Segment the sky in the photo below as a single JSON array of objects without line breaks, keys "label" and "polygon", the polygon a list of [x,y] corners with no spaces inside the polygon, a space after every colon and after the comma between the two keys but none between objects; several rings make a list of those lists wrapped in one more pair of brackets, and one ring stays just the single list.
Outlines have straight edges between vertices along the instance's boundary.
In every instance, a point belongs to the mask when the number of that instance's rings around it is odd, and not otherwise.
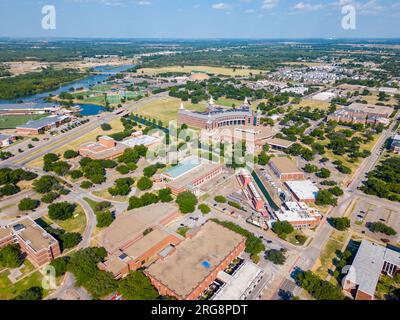
[{"label": "sky", "polygon": [[[400,38],[400,0],[224,0],[45,0],[0,0],[0,36],[15,37],[50,37],[115,38],[188,38],[192,39],[203,38],[319,38]],[[42,8],[46,5],[53,5],[56,13],[56,28],[52,30],[42,29]],[[355,30],[345,30],[342,26],[342,8],[350,4],[355,10]]]}]

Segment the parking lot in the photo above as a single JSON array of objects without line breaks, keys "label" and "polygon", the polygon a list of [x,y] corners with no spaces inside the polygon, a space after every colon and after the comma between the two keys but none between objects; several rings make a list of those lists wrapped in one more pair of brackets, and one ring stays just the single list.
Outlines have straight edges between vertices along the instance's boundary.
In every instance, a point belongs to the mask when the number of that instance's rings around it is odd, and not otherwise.
[{"label": "parking lot", "polygon": [[376,222],[380,222],[391,227],[399,233],[400,231],[400,206],[394,204],[390,206],[377,202],[380,200],[369,200],[363,197],[358,199],[350,218],[352,223],[352,229],[358,233],[360,233],[379,241],[385,240],[386,243],[388,239],[392,244],[396,244],[399,240],[399,235],[393,236],[391,237],[381,233],[374,233],[368,230],[367,225],[369,223]]}]

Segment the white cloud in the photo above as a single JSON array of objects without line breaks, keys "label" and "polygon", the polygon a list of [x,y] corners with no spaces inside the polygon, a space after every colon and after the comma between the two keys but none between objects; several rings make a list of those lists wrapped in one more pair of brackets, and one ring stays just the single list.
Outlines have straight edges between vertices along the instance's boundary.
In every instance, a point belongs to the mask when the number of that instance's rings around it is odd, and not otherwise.
[{"label": "white cloud", "polygon": [[152,2],[147,0],[140,0],[142,1],[137,1],[136,4],[141,6],[145,6],[152,5]]},{"label": "white cloud", "polygon": [[262,5],[262,9],[269,10],[274,8],[278,5],[279,1],[280,0],[264,0]]},{"label": "white cloud", "polygon": [[212,8],[216,10],[230,10],[232,9],[232,5],[226,3],[220,2],[222,3],[217,3],[212,5]]},{"label": "white cloud", "polygon": [[322,4],[312,4],[301,2],[300,2],[293,6],[293,9],[301,11],[317,11],[322,9],[326,6]]},{"label": "white cloud", "polygon": [[252,9],[249,9],[245,10],[245,13],[248,14],[252,14],[256,12],[256,11]]}]

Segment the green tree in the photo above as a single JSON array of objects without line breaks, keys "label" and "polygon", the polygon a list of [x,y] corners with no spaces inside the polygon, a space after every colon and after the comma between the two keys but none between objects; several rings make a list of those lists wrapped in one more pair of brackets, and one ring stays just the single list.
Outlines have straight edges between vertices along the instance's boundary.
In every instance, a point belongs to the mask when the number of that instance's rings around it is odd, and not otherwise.
[{"label": "green tree", "polygon": [[44,194],[49,192],[50,191],[54,190],[58,190],[60,186],[60,184],[57,179],[53,178],[55,177],[45,175],[38,179],[33,182],[33,189],[37,192],[41,194]]},{"label": "green tree", "polygon": [[199,203],[198,208],[202,213],[203,214],[207,214],[211,212],[211,211],[210,207],[205,204],[200,204]]},{"label": "green tree", "polygon": [[58,202],[60,203],[56,203],[49,205],[48,209],[48,213],[50,218],[56,220],[66,220],[72,217],[76,207],[76,206],[77,205],[66,202]]},{"label": "green tree", "polygon": [[7,184],[0,188],[0,196],[8,196],[13,195],[19,192],[20,192],[20,188],[16,185],[12,184]]},{"label": "green tree", "polygon": [[100,228],[109,227],[107,226],[111,225],[114,220],[114,218],[113,214],[109,211],[104,211],[106,212],[101,212],[97,214],[97,227]]},{"label": "green tree", "polygon": [[32,287],[23,291],[18,295],[15,298],[15,300],[27,300],[25,301],[34,300],[42,300],[43,298],[43,288],[39,287]]},{"label": "green tree", "polygon": [[177,203],[179,207],[181,212],[185,214],[194,212],[198,201],[197,200],[196,196],[191,192],[189,191],[188,191],[180,193],[177,197],[176,202]]},{"label": "green tree", "polygon": [[54,267],[55,268],[55,272],[57,277],[64,275],[67,271],[68,267],[68,264],[70,257],[66,256],[64,257],[60,257],[55,259],[50,262],[50,265]]},{"label": "green tree", "polygon": [[152,285],[149,279],[144,275],[142,271],[133,271],[128,276],[121,280],[118,287],[118,291],[123,295],[124,299],[131,300],[153,300],[158,299],[159,295],[156,289]]},{"label": "green tree", "polygon": [[219,195],[215,197],[214,196],[214,200],[218,203],[226,203],[227,201],[227,199],[223,196]]},{"label": "green tree", "polygon": [[350,226],[350,221],[349,219],[345,217],[340,217],[342,218],[331,218],[330,220],[333,226],[340,231],[344,231],[348,229]]},{"label": "green tree", "polygon": [[173,200],[172,195],[171,197],[172,192],[170,188],[166,188],[158,191],[158,196],[159,200],[163,203],[171,202]]},{"label": "green tree", "polygon": [[270,261],[277,265],[282,265],[285,263],[286,259],[285,253],[284,250],[278,250],[272,249],[265,252],[265,259]]},{"label": "green tree", "polygon": [[273,231],[281,237],[285,237],[293,232],[294,230],[293,226],[288,222],[286,221],[278,221],[273,223],[272,228]]},{"label": "green tree", "polygon": [[67,150],[66,152],[65,150],[63,157],[66,159],[71,159],[76,158],[79,154],[79,153],[73,150]]},{"label": "green tree", "polygon": [[80,233],[72,232],[70,233],[65,233],[60,236],[61,243],[62,249],[63,250],[75,247],[77,245],[81,242],[82,238],[82,237]]},{"label": "green tree", "polygon": [[0,265],[1,267],[12,268],[16,268],[20,266],[22,262],[22,255],[19,246],[15,244],[11,244],[13,245],[8,245],[1,249],[0,250]]},{"label": "green tree", "polygon": [[153,184],[152,180],[151,180],[147,177],[143,177],[141,178],[140,178],[137,184],[138,189],[142,191],[147,190],[152,188]]},{"label": "green tree", "polygon": [[21,200],[18,206],[19,210],[23,211],[27,211],[32,210],[37,208],[39,204],[38,201],[30,198],[25,198]]},{"label": "green tree", "polygon": [[332,193],[327,190],[323,190],[319,191],[316,197],[316,204],[320,206],[329,205],[336,206],[337,204],[337,200],[333,195]]}]

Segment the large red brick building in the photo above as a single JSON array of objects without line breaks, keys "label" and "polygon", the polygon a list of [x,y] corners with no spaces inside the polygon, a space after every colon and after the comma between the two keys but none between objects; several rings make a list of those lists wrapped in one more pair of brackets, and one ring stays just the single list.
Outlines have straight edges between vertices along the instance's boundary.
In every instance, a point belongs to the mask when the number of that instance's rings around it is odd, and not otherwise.
[{"label": "large red brick building", "polygon": [[29,218],[24,218],[4,228],[0,229],[0,248],[4,247],[10,244],[19,244],[21,251],[25,253],[30,261],[37,267],[41,266],[60,256],[61,252],[59,244],[57,240],[36,223],[36,222]]},{"label": "large red brick building", "polygon": [[142,267],[149,262],[154,261],[173,251],[176,245],[180,243],[184,238],[166,228],[168,224],[180,216],[179,209],[171,204],[154,204],[147,207],[131,210],[125,214],[118,216],[111,226],[106,229],[99,235],[97,240],[100,246],[104,247],[108,254],[106,260],[98,265],[100,269],[111,272],[117,279],[125,276],[130,272]]},{"label": "large red brick building", "polygon": [[145,272],[161,295],[170,296],[180,300],[194,300],[200,297],[217,278],[219,272],[225,270],[233,260],[239,256],[244,251],[246,238],[212,221],[208,221],[195,233],[189,238],[181,242],[173,253],[153,263]]},{"label": "large red brick building", "polygon": [[260,118],[257,113],[252,110],[246,98],[245,103],[238,108],[226,108],[215,104],[212,97],[209,102],[207,112],[202,112],[192,111],[184,109],[184,105],[182,104],[178,113],[178,123],[187,125],[192,127],[210,130],[230,126],[256,126],[260,125]]}]

